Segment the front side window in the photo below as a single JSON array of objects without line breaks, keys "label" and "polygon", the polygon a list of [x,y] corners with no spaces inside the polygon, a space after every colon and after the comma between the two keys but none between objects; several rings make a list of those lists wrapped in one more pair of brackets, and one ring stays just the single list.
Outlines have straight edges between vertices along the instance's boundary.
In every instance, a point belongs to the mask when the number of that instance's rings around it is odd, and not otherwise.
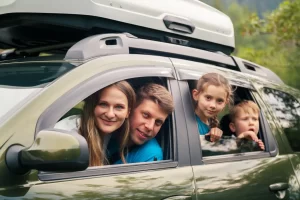
[{"label": "front side window", "polygon": [[[99,86],[98,91],[85,98],[70,110],[55,124],[54,128],[70,131],[74,131],[82,135],[87,141],[90,151],[90,167],[95,166],[100,166],[112,164],[121,164],[158,161],[171,159],[171,134],[170,129],[171,117],[173,106],[173,99],[167,88],[167,80],[160,77],[145,77],[141,78],[134,78],[116,82],[103,88]],[[161,99],[161,103],[157,103],[157,99]]]},{"label": "front side window", "polygon": [[300,151],[300,133],[299,135],[300,127],[300,103],[294,97],[287,93],[277,90],[268,88],[264,88],[263,93],[264,91],[264,96],[267,101],[273,110],[274,113],[277,118],[280,122],[280,124],[284,130],[284,134],[285,133],[293,151]]}]

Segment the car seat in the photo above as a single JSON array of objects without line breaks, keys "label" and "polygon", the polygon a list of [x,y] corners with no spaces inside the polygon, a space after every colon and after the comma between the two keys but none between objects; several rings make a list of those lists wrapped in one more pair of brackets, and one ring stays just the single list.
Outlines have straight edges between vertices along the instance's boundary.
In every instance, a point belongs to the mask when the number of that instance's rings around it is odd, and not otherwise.
[{"label": "car seat", "polygon": [[234,135],[234,132],[231,131],[229,127],[230,121],[230,119],[229,114],[227,114],[225,115],[221,118],[219,126],[220,126],[220,128],[223,132],[223,136],[230,136]]},{"label": "car seat", "polygon": [[158,143],[161,147],[163,152],[163,160],[167,160],[171,158],[170,152],[171,152],[171,145],[172,137],[170,129],[171,131],[171,117],[169,116],[165,121],[160,130],[156,136],[157,137],[155,137]]}]

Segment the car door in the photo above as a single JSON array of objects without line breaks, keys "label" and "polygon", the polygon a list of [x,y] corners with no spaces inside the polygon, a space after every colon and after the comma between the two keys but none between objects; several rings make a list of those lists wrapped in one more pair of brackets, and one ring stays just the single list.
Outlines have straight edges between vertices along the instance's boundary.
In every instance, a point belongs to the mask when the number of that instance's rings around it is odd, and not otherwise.
[{"label": "car door", "polygon": [[[300,127],[300,93],[299,91],[287,86],[279,86],[274,84],[268,83],[260,84],[259,91],[270,113],[272,113],[274,124],[277,128],[286,150],[286,154],[288,154],[297,178],[292,180],[296,183],[299,183],[300,177],[300,133],[299,135]],[[296,198],[299,199],[300,197],[299,192]],[[297,186],[293,189],[296,190]]]},{"label": "car door", "polygon": [[[31,170],[29,174],[23,175],[11,174],[2,162],[1,166],[2,174],[6,173],[5,180],[14,179],[14,181],[4,182],[3,176],[0,198],[7,199],[118,199],[195,199],[194,192],[194,182],[192,169],[190,165],[190,159],[187,134],[183,112],[183,107],[177,82],[173,67],[169,59],[153,56],[130,55],[122,56],[109,56],[95,59],[79,66],[62,77],[44,89],[44,92],[40,95],[21,112],[23,118],[27,112],[35,115],[27,119],[27,124],[34,127],[25,129],[15,127],[13,140],[8,139],[2,147],[7,149],[10,145],[17,143],[27,147],[31,145],[35,136],[39,131],[53,127],[58,120],[69,110],[89,95],[102,88],[117,81],[137,78],[141,80],[154,77],[158,80],[165,80],[166,86],[173,96],[175,105],[175,110],[169,121],[170,133],[163,133],[168,135],[167,149],[170,154],[166,160],[147,163],[126,164],[97,167],[90,167],[83,171],[69,172],[51,172]],[[16,117],[13,120],[26,120]],[[2,157],[5,154],[1,150]]]},{"label": "car door", "polygon": [[[197,199],[201,200],[210,199],[298,199],[299,184],[295,181],[296,177],[283,144],[279,136],[278,130],[274,126],[270,115],[257,91],[243,74],[208,64],[184,61],[176,59],[171,59],[174,65],[179,78],[179,85],[183,101],[187,123],[192,165],[195,179],[196,187]],[[265,151],[223,154],[211,156],[204,156],[203,151],[203,144],[200,143],[198,130],[194,112],[192,105],[192,100],[190,91],[191,89],[188,81],[196,81],[204,74],[209,72],[217,72],[229,79],[231,84],[247,92],[254,101],[259,104],[261,110],[260,119],[261,126],[260,131],[266,147]]]}]

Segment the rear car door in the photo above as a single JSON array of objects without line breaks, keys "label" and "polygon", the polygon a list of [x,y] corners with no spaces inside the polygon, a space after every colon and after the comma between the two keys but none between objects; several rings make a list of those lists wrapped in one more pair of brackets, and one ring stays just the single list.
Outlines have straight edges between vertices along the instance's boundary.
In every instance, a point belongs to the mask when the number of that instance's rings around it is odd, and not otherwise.
[{"label": "rear car door", "polygon": [[[296,177],[283,143],[279,136],[278,129],[273,126],[273,122],[258,92],[248,80],[248,78],[241,73],[225,69],[209,64],[190,62],[177,59],[171,59],[174,65],[179,78],[179,85],[183,101],[187,123],[192,165],[195,179],[196,187],[197,199],[201,200],[210,199],[293,199],[298,199],[299,184],[295,181]],[[200,143],[197,125],[193,108],[193,104],[190,91],[192,89],[189,83],[198,80],[204,74],[209,72],[215,72],[220,73],[230,80],[231,84],[237,87],[235,95],[255,101],[259,106],[261,110],[260,117],[260,137],[265,144],[266,150],[262,151],[235,153],[226,152],[224,149],[219,152],[210,151],[211,155],[206,155],[207,149],[204,149],[203,143]]]},{"label": "rear car door", "polygon": [[[266,83],[261,86],[259,90],[261,95],[269,110],[272,115],[273,120],[274,124],[277,128],[286,150],[286,154],[288,154],[297,178],[293,180],[295,184],[299,183],[300,177],[300,92],[294,89],[287,86],[280,86],[270,83]],[[299,192],[297,198],[300,198]]]},{"label": "rear car door", "polygon": [[[190,162],[187,133],[180,94],[176,77],[172,64],[169,59],[154,56],[118,55],[94,59],[79,66],[45,88],[43,93],[38,96],[30,105],[20,112],[24,117],[27,112],[32,114],[26,119],[27,128],[18,127],[18,120],[26,120],[18,116],[10,120],[15,120],[16,127],[12,129],[13,135],[2,147],[0,152],[2,158],[0,168],[2,176],[0,198],[11,199],[125,199],[195,199],[194,190],[193,174]],[[175,111],[164,125],[165,127],[158,140],[164,150],[164,160],[145,163],[114,165],[99,167],[91,167],[83,171],[71,172],[51,172],[31,170],[29,174],[21,175],[14,174],[8,170],[4,162],[5,150],[11,145],[17,143],[27,147],[31,145],[35,136],[39,131],[53,127],[58,120],[81,101],[96,91],[108,85],[121,80],[128,80],[137,85],[153,81],[163,83],[173,95],[175,103]],[[55,90],[57,95],[52,95]]]}]

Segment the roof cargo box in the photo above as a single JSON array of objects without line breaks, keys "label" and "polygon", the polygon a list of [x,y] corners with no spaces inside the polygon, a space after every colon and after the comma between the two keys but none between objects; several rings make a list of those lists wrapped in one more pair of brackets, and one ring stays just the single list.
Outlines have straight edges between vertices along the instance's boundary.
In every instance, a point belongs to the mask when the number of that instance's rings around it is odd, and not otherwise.
[{"label": "roof cargo box", "polygon": [[155,0],[67,0],[58,1],[43,0],[0,0],[0,48],[28,48],[37,47],[43,45],[53,45],[64,42],[76,42],[90,35],[105,33],[118,33],[127,32],[141,38],[165,42],[213,51],[220,51],[226,54],[230,54],[235,48],[233,24],[228,16],[221,12],[197,0],[165,0],[161,1]]}]

